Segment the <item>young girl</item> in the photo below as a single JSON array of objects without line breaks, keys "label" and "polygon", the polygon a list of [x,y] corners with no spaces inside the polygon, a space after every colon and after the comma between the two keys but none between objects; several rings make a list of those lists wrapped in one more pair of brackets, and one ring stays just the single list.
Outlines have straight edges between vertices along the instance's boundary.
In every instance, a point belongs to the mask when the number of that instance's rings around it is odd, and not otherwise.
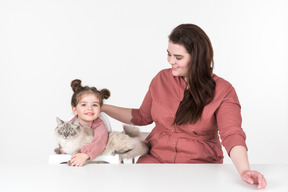
[{"label": "young girl", "polygon": [[72,110],[75,116],[71,121],[75,121],[78,117],[80,125],[92,128],[94,133],[94,138],[91,144],[86,145],[82,148],[80,153],[75,154],[71,159],[70,162],[72,166],[83,166],[85,162],[89,159],[93,159],[100,155],[104,149],[107,143],[108,139],[108,132],[105,126],[103,121],[98,117],[101,111],[101,107],[103,104],[103,99],[108,99],[110,96],[110,91],[107,89],[98,90],[94,87],[90,87],[88,86],[82,87],[81,80],[76,79],[71,82],[71,86],[74,93],[71,100]]}]

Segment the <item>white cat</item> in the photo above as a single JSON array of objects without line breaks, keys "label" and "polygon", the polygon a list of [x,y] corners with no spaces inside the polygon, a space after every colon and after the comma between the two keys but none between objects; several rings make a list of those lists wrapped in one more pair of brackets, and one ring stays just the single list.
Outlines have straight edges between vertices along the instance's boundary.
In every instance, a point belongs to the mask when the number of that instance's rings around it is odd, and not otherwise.
[{"label": "white cat", "polygon": [[[109,133],[109,138],[106,146],[104,150],[100,155],[113,155],[118,154],[122,164],[124,159],[133,159],[138,156],[148,153],[149,149],[148,143],[141,138],[141,133],[136,127],[124,125],[124,132],[119,132],[113,131]],[[66,153],[65,154],[73,155],[80,152],[81,148],[86,145],[91,143],[93,139],[93,130],[87,127],[81,126],[77,119],[73,122],[65,122],[58,118],[57,119],[57,126],[55,130],[56,139],[61,147],[55,149],[54,151],[58,154]]]}]

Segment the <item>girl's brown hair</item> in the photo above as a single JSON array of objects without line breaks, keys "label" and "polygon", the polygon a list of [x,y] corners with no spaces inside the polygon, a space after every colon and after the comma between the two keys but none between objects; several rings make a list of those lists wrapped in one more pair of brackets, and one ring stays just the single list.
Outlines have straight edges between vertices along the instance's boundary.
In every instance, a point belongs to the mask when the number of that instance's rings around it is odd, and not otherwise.
[{"label": "girl's brown hair", "polygon": [[100,106],[104,105],[103,104],[103,99],[108,99],[110,96],[110,91],[107,89],[98,90],[94,87],[84,86],[84,88],[81,84],[81,80],[77,79],[76,79],[71,82],[71,86],[74,93],[72,96],[71,103],[72,106],[75,107],[76,107],[82,95],[89,93],[93,93],[94,94],[99,98]]},{"label": "girl's brown hair", "polygon": [[193,124],[197,122],[201,117],[204,107],[212,101],[214,96],[216,84],[212,77],[212,73],[214,65],[213,56],[213,49],[209,38],[203,30],[199,27],[193,24],[181,24],[174,29],[169,36],[169,41],[175,44],[179,44],[184,46],[187,52],[190,54],[191,58],[188,68],[187,84],[187,88],[184,93],[184,97],[179,106],[175,116],[174,123],[178,125],[189,123]]}]

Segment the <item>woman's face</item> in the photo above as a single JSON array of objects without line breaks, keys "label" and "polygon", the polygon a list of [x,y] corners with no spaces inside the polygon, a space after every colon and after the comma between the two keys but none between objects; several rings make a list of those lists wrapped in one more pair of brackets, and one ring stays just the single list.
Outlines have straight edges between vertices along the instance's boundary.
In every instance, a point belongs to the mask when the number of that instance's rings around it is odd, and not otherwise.
[{"label": "woman's face", "polygon": [[187,77],[188,71],[188,67],[190,60],[190,55],[186,50],[184,46],[180,44],[174,44],[173,42],[169,41],[167,52],[168,52],[167,61],[171,64],[172,68],[172,72],[173,76],[179,76],[184,77],[185,80]]}]

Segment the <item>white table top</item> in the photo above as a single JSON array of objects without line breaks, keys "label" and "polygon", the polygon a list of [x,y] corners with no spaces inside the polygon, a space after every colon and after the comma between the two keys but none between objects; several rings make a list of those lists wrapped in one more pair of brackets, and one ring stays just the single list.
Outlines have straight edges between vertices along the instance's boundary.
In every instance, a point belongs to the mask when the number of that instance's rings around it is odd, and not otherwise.
[{"label": "white table top", "polygon": [[[0,164],[0,191],[5,192],[16,191],[43,192],[47,191],[52,192],[96,191],[101,192],[119,191],[132,192],[177,191],[192,191],[196,192],[203,191],[255,191],[257,186],[247,184],[241,180],[234,166],[229,164],[149,164],[92,164],[81,167],[70,167],[66,165],[51,164],[33,165],[10,165]],[[267,188],[262,191],[275,191],[283,192],[288,191],[288,165],[251,165],[251,169],[256,170],[264,174],[268,184]]]}]

